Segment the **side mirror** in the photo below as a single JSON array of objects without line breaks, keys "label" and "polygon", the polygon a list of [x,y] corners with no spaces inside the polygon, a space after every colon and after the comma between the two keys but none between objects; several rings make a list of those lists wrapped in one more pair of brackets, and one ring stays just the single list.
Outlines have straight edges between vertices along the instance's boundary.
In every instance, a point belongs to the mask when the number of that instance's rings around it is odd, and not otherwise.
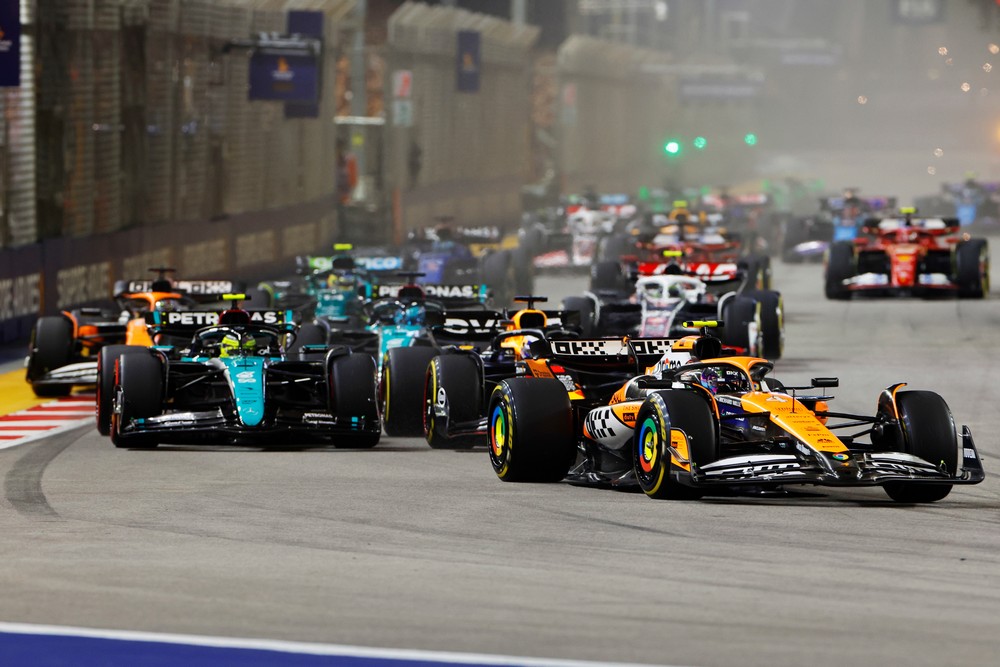
[{"label": "side mirror", "polygon": [[831,388],[839,386],[839,378],[831,377],[821,377],[819,378],[812,378],[811,383],[813,387],[820,388]]}]

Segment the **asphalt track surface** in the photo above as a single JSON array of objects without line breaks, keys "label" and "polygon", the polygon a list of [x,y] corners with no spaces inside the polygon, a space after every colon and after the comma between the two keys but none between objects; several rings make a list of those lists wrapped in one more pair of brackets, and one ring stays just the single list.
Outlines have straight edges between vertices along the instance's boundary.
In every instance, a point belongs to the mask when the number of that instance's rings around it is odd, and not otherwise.
[{"label": "asphalt track surface", "polygon": [[[0,453],[0,620],[8,622],[601,661],[689,665],[993,665],[1000,654],[1000,392],[997,381],[1000,315],[996,293],[984,301],[887,299],[833,304],[822,298],[819,266],[775,266],[775,284],[785,295],[787,339],[778,375],[789,385],[827,374],[841,377],[834,409],[871,412],[879,389],[899,380],[943,394],[959,423],[971,425],[988,477],[978,486],[957,487],[943,502],[922,506],[896,506],[879,489],[841,490],[809,489],[785,496],[656,503],[641,494],[573,486],[506,484],[495,479],[485,451],[431,451],[421,440],[386,438],[373,450],[258,451],[249,449],[163,447],[154,451],[116,450],[90,426]],[[582,278],[541,279],[536,290],[557,298],[580,289]]]}]

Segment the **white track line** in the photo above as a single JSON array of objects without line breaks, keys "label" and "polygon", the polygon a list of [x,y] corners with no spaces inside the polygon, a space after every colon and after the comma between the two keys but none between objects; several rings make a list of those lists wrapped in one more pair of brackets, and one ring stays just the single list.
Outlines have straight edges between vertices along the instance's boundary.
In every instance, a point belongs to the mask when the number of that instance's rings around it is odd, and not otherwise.
[{"label": "white track line", "polygon": [[[534,658],[514,656],[401,649],[385,649],[357,646],[258,639],[240,639],[234,638],[85,628],[0,622],[0,633],[81,637],[125,641],[155,642],[209,647],[249,649],[301,654],[445,663],[461,663],[485,665],[521,665],[527,667],[572,667],[576,666],[599,667],[638,667],[638,663],[616,663]],[[679,667],[665,665],[661,667]]]}]

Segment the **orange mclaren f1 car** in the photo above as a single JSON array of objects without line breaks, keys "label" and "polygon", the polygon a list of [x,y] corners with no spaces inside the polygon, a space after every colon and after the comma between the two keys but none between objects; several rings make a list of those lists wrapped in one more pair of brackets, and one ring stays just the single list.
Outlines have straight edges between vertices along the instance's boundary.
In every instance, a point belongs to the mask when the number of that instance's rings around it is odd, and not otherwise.
[{"label": "orange mclaren f1 car", "polygon": [[572,376],[604,367],[611,377],[642,356],[630,340],[554,341],[544,363],[559,368],[558,378],[514,378],[501,381],[492,394],[488,411],[489,452],[494,471],[504,481],[567,481],[617,486],[638,486],[652,498],[693,499],[706,494],[780,490],[789,485],[881,486],[893,500],[906,503],[931,502],[945,498],[955,484],[974,484],[984,480],[984,471],[968,426],[957,432],[949,407],[936,392],[903,390],[903,384],[892,384],[878,396],[874,417],[834,412],[827,407],[831,397],[821,390],[838,386],[837,378],[814,378],[808,387],[786,387],[770,375],[772,364],[763,358],[723,355],[718,339],[703,335],[674,340],[655,366],[610,388],[593,381],[568,391]]}]

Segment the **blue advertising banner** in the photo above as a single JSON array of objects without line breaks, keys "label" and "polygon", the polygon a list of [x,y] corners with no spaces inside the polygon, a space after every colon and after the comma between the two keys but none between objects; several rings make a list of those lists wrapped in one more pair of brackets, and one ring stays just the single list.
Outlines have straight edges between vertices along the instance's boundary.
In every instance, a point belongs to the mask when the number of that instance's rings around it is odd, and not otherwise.
[{"label": "blue advertising banner", "polygon": [[249,100],[270,100],[305,103],[316,103],[318,99],[318,71],[317,60],[314,56],[280,55],[260,51],[253,54],[250,61],[250,73]]},{"label": "blue advertising banner", "polygon": [[20,87],[20,39],[21,29],[19,13],[20,0],[0,0],[0,87]]},{"label": "blue advertising banner", "polygon": [[[287,33],[291,35],[296,34],[321,40],[323,39],[325,13],[321,11],[290,10],[287,14]],[[315,103],[297,103],[289,102],[285,104],[284,111],[285,118],[319,118],[319,93],[322,82],[322,72],[317,73],[317,98]]]},{"label": "blue advertising banner", "polygon": [[480,31],[457,31],[457,92],[478,92],[480,85],[481,56],[480,49],[481,42]]}]

